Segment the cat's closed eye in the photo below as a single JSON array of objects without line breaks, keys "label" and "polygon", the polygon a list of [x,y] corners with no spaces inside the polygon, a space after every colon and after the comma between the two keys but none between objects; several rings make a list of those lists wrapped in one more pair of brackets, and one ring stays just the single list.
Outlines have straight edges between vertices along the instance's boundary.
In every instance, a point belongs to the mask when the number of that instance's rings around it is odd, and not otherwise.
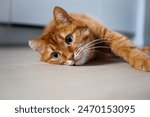
[{"label": "cat's closed eye", "polygon": [[74,40],[73,36],[70,34],[67,36],[66,36],[65,40],[66,44],[71,45],[73,44]]}]

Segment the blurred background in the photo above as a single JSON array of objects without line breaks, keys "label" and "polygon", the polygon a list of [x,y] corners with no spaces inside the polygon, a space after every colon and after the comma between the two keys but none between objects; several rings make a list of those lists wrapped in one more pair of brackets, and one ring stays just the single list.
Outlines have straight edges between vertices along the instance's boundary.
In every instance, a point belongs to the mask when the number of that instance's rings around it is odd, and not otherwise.
[{"label": "blurred background", "polygon": [[33,39],[39,37],[42,32],[43,27],[51,20],[53,19],[53,8],[56,6],[60,6],[67,10],[69,12],[74,12],[87,14],[92,16],[98,20],[108,27],[125,35],[132,39],[135,44],[139,46],[150,46],[150,13],[149,15],[150,7],[150,0],[92,0],[37,0],[0,0],[0,46],[15,46],[19,45],[23,46],[27,45],[29,39]]}]

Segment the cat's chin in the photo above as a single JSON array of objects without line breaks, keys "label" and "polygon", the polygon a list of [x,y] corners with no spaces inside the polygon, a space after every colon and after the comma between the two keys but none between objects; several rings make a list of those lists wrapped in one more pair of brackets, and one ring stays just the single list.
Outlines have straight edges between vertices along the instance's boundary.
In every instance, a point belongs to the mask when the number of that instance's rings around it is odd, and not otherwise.
[{"label": "cat's chin", "polygon": [[90,51],[85,51],[81,53],[80,56],[76,56],[75,55],[74,60],[65,60],[67,61],[63,64],[65,65],[72,66],[76,65],[74,66],[80,66],[88,62],[92,57],[92,54],[91,56]]},{"label": "cat's chin", "polygon": [[89,61],[91,59],[85,59],[87,60],[82,59],[77,61],[74,63],[74,65],[79,66],[83,65]]},{"label": "cat's chin", "polygon": [[77,57],[75,55],[75,63],[74,64],[78,66],[82,65],[88,62],[92,57],[92,54],[91,56],[90,51],[84,51],[84,53],[83,51],[81,55]]}]

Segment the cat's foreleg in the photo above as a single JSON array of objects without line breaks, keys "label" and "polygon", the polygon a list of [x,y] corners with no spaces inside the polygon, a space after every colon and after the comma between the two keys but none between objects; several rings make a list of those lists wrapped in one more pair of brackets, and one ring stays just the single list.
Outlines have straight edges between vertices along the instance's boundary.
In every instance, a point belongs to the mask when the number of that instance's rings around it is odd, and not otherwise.
[{"label": "cat's foreleg", "polygon": [[138,49],[128,38],[116,32],[114,32],[110,30],[101,24],[95,21],[91,21],[93,22],[88,22],[87,25],[88,25],[95,36],[96,38],[103,39],[107,42],[108,42],[108,46],[110,46],[111,50],[117,55],[127,61],[130,65],[139,70],[148,71],[150,71],[150,56],[142,51],[143,50]]},{"label": "cat's foreleg", "polygon": [[145,48],[140,48],[141,51],[142,49],[142,51],[150,56],[150,48],[148,47],[143,47]]},{"label": "cat's foreleg", "polygon": [[150,56],[147,54],[143,52],[139,49],[126,37],[118,33],[111,31],[107,29],[104,29],[102,34],[100,35],[103,35],[104,40],[105,40],[110,44],[108,45],[112,48],[111,49],[114,53],[122,58],[127,61],[130,65],[139,70],[148,71],[150,71]]}]

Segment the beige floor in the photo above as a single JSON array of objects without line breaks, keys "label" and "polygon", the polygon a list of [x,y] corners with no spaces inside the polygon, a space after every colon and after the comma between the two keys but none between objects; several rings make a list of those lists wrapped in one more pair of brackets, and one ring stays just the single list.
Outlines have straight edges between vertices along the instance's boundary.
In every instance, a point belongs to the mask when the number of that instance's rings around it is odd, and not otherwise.
[{"label": "beige floor", "polygon": [[95,62],[91,62],[91,63],[84,66],[75,66],[53,65],[47,64],[39,61],[38,54],[32,51],[28,48],[0,48],[0,99],[150,99],[150,73],[141,72],[133,69],[126,63],[122,62],[109,62],[108,64],[104,64],[99,61]]}]

